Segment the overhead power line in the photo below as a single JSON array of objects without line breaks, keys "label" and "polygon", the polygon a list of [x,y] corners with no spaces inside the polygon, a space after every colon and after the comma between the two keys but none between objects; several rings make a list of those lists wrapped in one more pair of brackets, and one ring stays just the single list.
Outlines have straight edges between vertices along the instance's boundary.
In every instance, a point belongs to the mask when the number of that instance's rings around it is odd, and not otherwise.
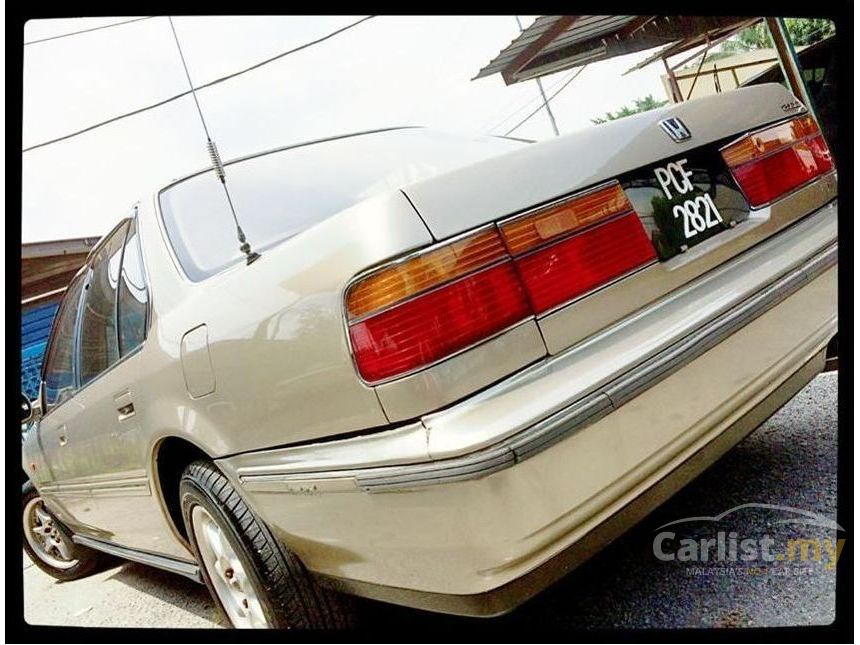
[{"label": "overhead power line", "polygon": [[31,45],[59,39],[109,28],[128,24],[153,18],[156,16],[146,16],[138,18],[123,21],[104,25],[94,27],[73,32],[66,33],[44,38],[24,42],[23,45]]},{"label": "overhead power line", "polygon": [[[486,130],[487,134],[492,134],[492,132],[517,115],[529,107],[541,98],[540,94],[536,94],[505,117],[490,128]],[[577,71],[575,70],[570,74],[558,78],[550,87],[546,88],[548,92],[551,91],[557,87]]]},{"label": "overhead power line", "polygon": [[283,52],[245,68],[203,84],[146,106],[102,121],[73,132],[30,146],[23,148],[21,152],[27,152],[72,138],[109,124],[162,106],[189,95],[194,91],[198,91],[221,83],[271,63],[284,57],[325,41],[337,35],[355,27],[362,23],[375,17],[375,15],[370,15],[319,38]]},{"label": "overhead power line", "polygon": [[[578,77],[578,75],[589,65],[587,64],[583,66],[572,76],[555,92],[546,100],[547,104],[551,101],[573,81]],[[545,106],[541,105],[522,120],[516,125],[505,133],[504,137],[509,135],[525,123],[541,110]]]},{"label": "overhead power line", "polygon": [[[543,101],[544,106],[547,112],[555,136],[559,136],[559,132],[556,120],[547,100],[545,91],[540,76],[536,76],[535,80],[538,87],[540,95]],[[516,21],[521,33],[524,31],[518,15],[515,15]]]}]

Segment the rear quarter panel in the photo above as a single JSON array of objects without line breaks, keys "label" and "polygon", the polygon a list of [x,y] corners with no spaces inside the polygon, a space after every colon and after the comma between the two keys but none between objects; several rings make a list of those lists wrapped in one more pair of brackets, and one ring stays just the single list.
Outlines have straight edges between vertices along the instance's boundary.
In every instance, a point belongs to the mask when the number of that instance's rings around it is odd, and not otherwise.
[{"label": "rear quarter panel", "polygon": [[[238,264],[200,283],[189,282],[174,261],[153,211],[146,253],[152,281],[153,325],[150,336],[160,367],[148,375],[146,387],[154,414],[150,417],[151,445],[164,436],[179,435],[189,439],[213,457],[287,444],[386,425],[388,421],[372,388],[363,384],[357,376],[348,345],[343,313],[343,289],[352,276],[384,259],[430,243],[430,234],[402,193],[396,192],[369,199],[328,219],[263,253],[253,265]],[[205,323],[207,327],[208,345],[215,385],[214,392],[194,399],[187,391],[180,356],[181,339],[186,332]]]}]

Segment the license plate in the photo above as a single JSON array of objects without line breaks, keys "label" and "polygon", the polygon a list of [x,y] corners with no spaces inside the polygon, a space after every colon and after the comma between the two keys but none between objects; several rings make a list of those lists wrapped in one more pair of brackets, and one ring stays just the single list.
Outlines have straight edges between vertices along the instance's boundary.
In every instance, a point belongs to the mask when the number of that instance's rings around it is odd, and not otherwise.
[{"label": "license plate", "polygon": [[622,185],[649,233],[660,260],[665,261],[730,228],[749,217],[749,208],[737,186],[713,151],[700,148],[680,157],[663,161],[654,166],[642,168],[622,178]]}]

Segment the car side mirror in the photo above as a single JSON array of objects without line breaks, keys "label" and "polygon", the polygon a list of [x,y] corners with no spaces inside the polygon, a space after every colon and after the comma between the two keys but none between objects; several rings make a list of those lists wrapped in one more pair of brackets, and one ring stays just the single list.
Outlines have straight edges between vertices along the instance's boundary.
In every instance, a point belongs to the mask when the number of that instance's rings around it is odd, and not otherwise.
[{"label": "car side mirror", "polygon": [[21,393],[20,411],[21,417],[21,424],[23,425],[29,423],[33,419],[34,415],[33,407],[29,399],[25,394]]},{"label": "car side mirror", "polygon": [[21,396],[21,411],[22,425],[28,424],[37,421],[42,417],[43,413],[41,401],[42,401],[42,387],[40,383],[39,391],[35,400],[30,401],[27,396],[22,393]]}]

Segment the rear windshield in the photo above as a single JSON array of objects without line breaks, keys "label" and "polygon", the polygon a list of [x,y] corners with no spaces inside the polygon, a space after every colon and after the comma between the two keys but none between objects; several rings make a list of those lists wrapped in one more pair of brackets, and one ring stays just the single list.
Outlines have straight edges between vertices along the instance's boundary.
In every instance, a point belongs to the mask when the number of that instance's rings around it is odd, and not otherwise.
[{"label": "rear windshield", "polygon": [[[415,181],[522,147],[522,141],[495,137],[468,137],[410,128],[353,136],[292,148],[227,165],[227,184],[242,227],[254,250],[262,251],[357,203],[384,191],[400,188]],[[200,281],[241,260],[234,224],[224,190],[211,170],[174,184],[160,193],[160,203],[165,229],[180,264],[190,280]]]}]

